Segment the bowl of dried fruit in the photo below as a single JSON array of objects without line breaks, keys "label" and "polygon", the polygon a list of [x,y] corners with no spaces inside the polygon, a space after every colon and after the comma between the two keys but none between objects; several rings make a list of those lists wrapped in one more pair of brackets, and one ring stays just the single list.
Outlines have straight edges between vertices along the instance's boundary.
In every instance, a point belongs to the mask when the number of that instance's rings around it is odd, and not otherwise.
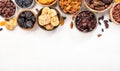
[{"label": "bowl of dried fruit", "polygon": [[28,8],[32,8],[34,6],[35,2],[34,0],[15,0],[16,5],[20,8],[27,9]]},{"label": "bowl of dried fruit", "polygon": [[38,25],[43,29],[49,31],[51,31],[57,28],[60,24],[60,14],[58,10],[53,7],[45,7],[43,8],[39,11],[39,12],[37,16]]},{"label": "bowl of dried fruit", "polygon": [[90,11],[98,13],[107,11],[109,9],[112,7],[114,0],[83,0],[83,1],[85,5]]},{"label": "bowl of dried fruit", "polygon": [[33,11],[26,9],[24,10],[22,10],[19,14],[17,18],[17,23],[19,27],[25,30],[29,30],[33,29],[36,23],[37,22],[35,13]]},{"label": "bowl of dried fruit", "polygon": [[9,19],[14,17],[17,11],[17,8],[15,4],[12,0],[0,0],[0,16],[6,19]]},{"label": "bowl of dried fruit", "polygon": [[58,0],[36,0],[37,3],[43,6],[50,6],[54,5],[57,1]]},{"label": "bowl of dried fruit", "polygon": [[59,9],[64,13],[67,14],[74,14],[80,11],[82,4],[82,0],[58,0]]},{"label": "bowl of dried fruit", "polygon": [[97,20],[96,16],[93,12],[89,11],[82,11],[76,15],[75,19],[74,23],[75,21],[76,28],[80,31],[85,33],[93,31],[96,27],[97,25]]},{"label": "bowl of dried fruit", "polygon": [[112,8],[111,7],[110,13],[110,17],[113,22],[117,24],[120,24],[120,2],[117,3],[116,2]]}]

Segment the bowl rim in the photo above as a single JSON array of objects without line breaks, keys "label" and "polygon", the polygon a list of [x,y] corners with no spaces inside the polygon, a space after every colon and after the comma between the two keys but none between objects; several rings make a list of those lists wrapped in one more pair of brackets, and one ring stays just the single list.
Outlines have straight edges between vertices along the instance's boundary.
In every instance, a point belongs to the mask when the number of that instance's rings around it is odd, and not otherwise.
[{"label": "bowl rim", "polygon": [[105,9],[100,11],[90,8],[87,3],[86,0],[83,0],[84,5],[91,11],[93,12],[100,13],[104,12],[108,10],[113,6],[114,0],[113,0],[109,6]]},{"label": "bowl rim", "polygon": [[[7,18],[0,15],[2,18],[6,19],[10,19],[16,16],[18,9],[14,1],[12,0],[10,0],[14,3],[15,7],[15,12],[13,16],[12,14],[12,16]],[[2,0],[0,0],[0,1],[1,1]]]},{"label": "bowl rim", "polygon": [[[39,19],[38,18],[41,14],[43,9],[44,8],[46,7],[42,7],[39,11],[37,15],[37,21],[38,26],[44,30],[49,31],[51,31],[57,29],[60,24],[59,22],[59,25],[55,26],[54,27],[53,29],[49,30],[47,30],[43,25],[42,27],[39,23]],[[51,9],[53,9],[57,11],[57,15],[60,22],[61,20],[61,14],[60,13],[55,7],[51,6],[46,6],[49,7]]]},{"label": "bowl rim", "polygon": [[13,1],[15,1],[15,5],[19,8],[24,9],[29,9],[33,7],[35,3],[35,1],[33,0],[31,5],[29,7],[23,8],[19,6],[16,2],[16,0]]},{"label": "bowl rim", "polygon": [[49,7],[57,3],[57,0],[53,1],[51,4],[47,5],[39,3],[38,0],[35,0],[37,4],[44,7],[47,6]]},{"label": "bowl rim", "polygon": [[[22,10],[19,12],[17,17],[16,20],[17,25],[22,29],[25,30],[31,30],[36,26],[37,20],[36,14],[31,10],[29,9],[26,9]],[[22,12],[26,12],[24,11],[28,11],[32,12],[36,19],[36,20],[33,27],[31,28],[24,28],[20,26],[19,26],[18,21],[17,21],[19,17]]]},{"label": "bowl rim", "polygon": [[74,15],[78,13],[79,13],[82,8],[83,0],[81,0],[81,2],[80,9],[74,13],[72,14],[63,12],[63,11],[60,6],[59,3],[60,0],[58,0],[57,4],[60,11],[65,14],[70,15]]},{"label": "bowl rim", "polygon": [[[96,14],[93,12],[88,10],[85,10],[81,11],[75,15],[74,23],[77,30],[83,33],[90,33],[96,30],[94,29],[97,29],[98,25],[98,20]],[[85,32],[78,29],[76,25],[76,18],[79,13],[83,12],[86,11],[93,13],[91,14],[95,14],[94,15],[96,19],[96,24],[95,28],[91,31]]]},{"label": "bowl rim", "polygon": [[116,2],[118,3],[114,3],[113,7],[111,8],[110,13],[109,15],[112,21],[116,24],[120,24],[120,23],[119,23],[116,21],[115,20],[113,17],[113,13],[112,15],[114,7],[119,4],[120,4],[120,2]]}]

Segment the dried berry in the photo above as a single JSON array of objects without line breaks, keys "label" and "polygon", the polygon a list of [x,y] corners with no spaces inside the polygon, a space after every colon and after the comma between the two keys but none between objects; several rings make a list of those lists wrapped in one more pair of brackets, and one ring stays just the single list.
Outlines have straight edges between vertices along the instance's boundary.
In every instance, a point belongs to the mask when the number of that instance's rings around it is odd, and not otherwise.
[{"label": "dried berry", "polygon": [[98,22],[99,25],[101,25],[101,22]]},{"label": "dried berry", "polygon": [[73,22],[70,23],[70,28],[73,29]]},{"label": "dried berry", "polygon": [[0,28],[0,31],[4,30],[2,29],[4,28]]},{"label": "dried berry", "polygon": [[112,22],[110,18],[109,21],[110,22]]},{"label": "dried berry", "polygon": [[100,37],[103,35],[101,34],[96,35],[99,37]]},{"label": "dried berry", "polygon": [[107,20],[104,20],[104,22],[106,29],[109,28],[109,25]]},{"label": "dried berry", "polygon": [[104,29],[102,27],[102,32],[104,32]]}]

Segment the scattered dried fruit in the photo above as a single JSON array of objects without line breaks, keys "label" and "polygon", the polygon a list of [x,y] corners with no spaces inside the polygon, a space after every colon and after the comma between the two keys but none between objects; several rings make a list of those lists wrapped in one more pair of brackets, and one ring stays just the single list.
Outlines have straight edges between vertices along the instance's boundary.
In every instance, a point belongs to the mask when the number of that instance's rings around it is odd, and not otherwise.
[{"label": "scattered dried fruit", "polygon": [[110,22],[112,22],[110,18],[109,21]]},{"label": "scattered dried fruit", "polygon": [[104,29],[102,27],[102,32],[104,32]]},{"label": "scattered dried fruit", "polygon": [[104,16],[102,14],[102,16],[97,19],[99,20],[104,20]]},{"label": "scattered dried fruit", "polygon": [[2,29],[4,28],[0,28],[0,31],[4,30]]},{"label": "scattered dried fruit", "polygon": [[101,11],[104,10],[110,6],[113,0],[85,0],[89,7],[95,10]]},{"label": "scattered dried fruit", "polygon": [[70,28],[73,29],[73,22],[70,23]]},{"label": "scattered dried fruit", "polygon": [[66,16],[65,19],[62,15],[60,21],[61,26],[63,26],[65,22],[65,20]]},{"label": "scattered dried fruit", "polygon": [[109,27],[108,21],[106,20],[104,20],[104,23],[107,30]]},{"label": "scattered dried fruit", "polygon": [[99,25],[101,25],[101,22],[98,22]]},{"label": "scattered dried fruit", "polygon": [[100,37],[103,35],[101,34],[96,35],[99,37]]}]

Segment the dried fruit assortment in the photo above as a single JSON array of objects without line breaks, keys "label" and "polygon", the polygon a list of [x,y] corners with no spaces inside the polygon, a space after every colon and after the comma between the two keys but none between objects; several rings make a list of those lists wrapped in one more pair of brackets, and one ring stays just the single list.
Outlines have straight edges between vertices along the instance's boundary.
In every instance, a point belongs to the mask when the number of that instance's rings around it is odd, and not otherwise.
[{"label": "dried fruit assortment", "polygon": [[38,17],[38,19],[39,25],[43,27],[47,30],[52,30],[59,25],[60,21],[58,14],[58,13],[55,9],[51,8],[51,9],[48,7],[44,7],[41,11],[41,13]]},{"label": "dried fruit assortment", "polygon": [[12,30],[17,26],[16,19],[17,18],[13,18],[7,21],[2,21],[0,22],[0,26],[5,26],[8,30]]},{"label": "dried fruit assortment", "polygon": [[28,11],[24,11],[20,13],[17,19],[17,22],[20,27],[26,29],[32,29],[34,26],[36,22],[36,16],[32,13],[34,12]]},{"label": "dried fruit assortment", "polygon": [[37,2],[39,2],[41,4],[45,5],[49,5],[55,2],[57,0],[37,0]]},{"label": "dried fruit assortment", "polygon": [[[35,26],[36,22],[42,28],[48,31],[54,30],[56,28],[61,24],[61,26],[63,26],[65,22],[66,17],[61,16],[58,10],[51,6],[57,2],[57,0],[23,0],[15,0],[15,3],[17,4],[14,4],[14,1],[10,0],[0,0],[0,17],[1,15],[4,19],[8,19],[8,21],[2,21],[0,22],[0,26],[5,26],[8,30],[13,30],[17,25],[24,29],[31,29]],[[94,11],[92,12],[83,10],[80,13],[79,11],[81,10],[82,6],[82,2],[83,0],[58,0],[58,3],[57,3],[60,9],[63,13],[68,14],[75,15],[72,17],[72,22],[70,23],[70,27],[72,30],[74,26],[74,22],[73,21],[75,21],[76,28],[82,32],[88,32],[93,31],[96,27],[98,21],[99,26],[103,24],[100,22],[101,19],[105,26],[106,27],[101,29],[102,32],[106,31],[103,29],[108,29],[110,25],[109,26],[109,22],[112,22],[114,18],[114,20],[118,23],[120,23],[120,0],[84,0],[84,2],[85,6],[91,8],[88,10]],[[114,1],[117,2],[116,4],[111,10],[113,19],[112,18],[110,19],[104,19],[104,16],[99,17],[97,21],[95,14],[93,12],[96,12],[104,11],[109,9]],[[35,1],[38,3],[46,7],[41,8],[43,9],[39,9],[37,8],[36,10],[38,14],[36,18],[36,14],[35,14],[30,10],[29,9],[34,5]],[[15,14],[17,10],[17,9],[16,5],[22,8],[28,10],[24,10],[18,14],[17,18],[13,17]],[[2,30],[1,27],[0,28],[0,30]],[[100,35],[97,36],[101,36],[101,33]]]},{"label": "dried fruit assortment", "polygon": [[83,11],[79,13],[76,17],[75,22],[77,29],[83,32],[89,32],[93,30],[94,29],[95,29],[97,22],[96,17],[92,12],[88,11]]},{"label": "dried fruit assortment", "polygon": [[20,7],[23,8],[27,8],[31,6],[33,2],[33,0],[15,0],[16,4]]},{"label": "dried fruit assortment", "polygon": [[5,18],[9,18],[13,16],[15,14],[16,8],[16,7],[12,0],[1,0],[0,3],[0,15]]},{"label": "dried fruit assortment", "polygon": [[59,0],[59,6],[60,8],[64,13],[73,14],[79,11],[81,7],[82,1],[83,0]]},{"label": "dried fruit assortment", "polygon": [[120,23],[120,3],[119,3],[113,8],[112,15],[114,19],[117,23]]},{"label": "dried fruit assortment", "polygon": [[104,10],[110,6],[113,1],[114,0],[85,0],[89,7],[95,10],[99,11]]}]

